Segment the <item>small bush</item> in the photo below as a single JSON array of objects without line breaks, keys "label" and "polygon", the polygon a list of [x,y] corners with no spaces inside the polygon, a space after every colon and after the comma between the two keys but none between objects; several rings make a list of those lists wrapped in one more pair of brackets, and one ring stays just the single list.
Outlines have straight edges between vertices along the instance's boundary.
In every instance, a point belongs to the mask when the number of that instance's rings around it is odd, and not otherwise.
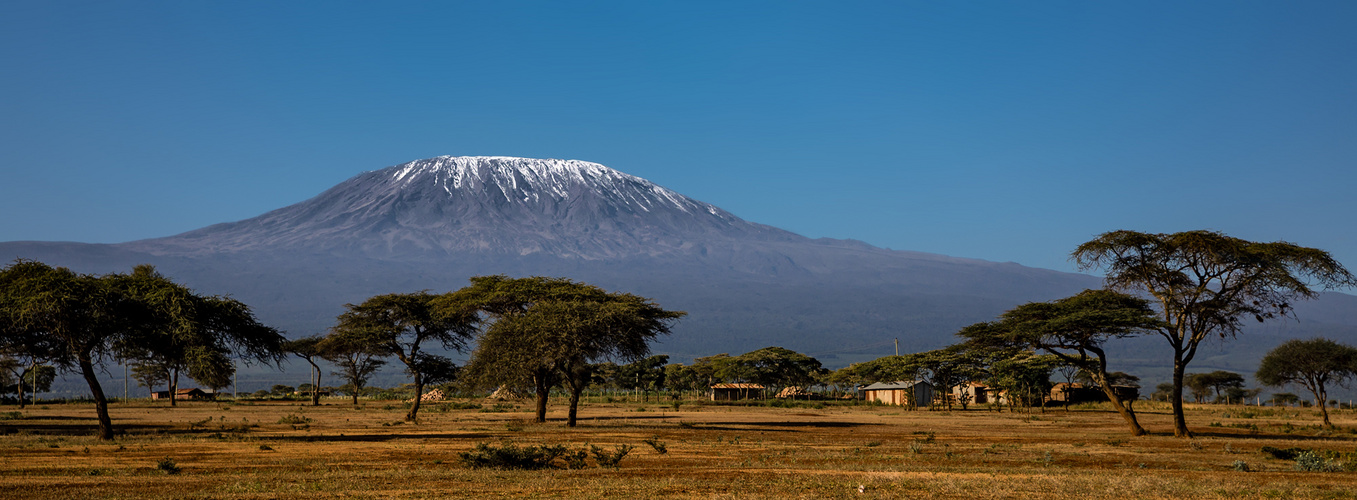
[{"label": "small bush", "polygon": [[583,469],[587,467],[587,460],[588,453],[582,449],[572,452],[568,452],[563,455],[566,465],[568,469]]},{"label": "small bush", "polygon": [[9,420],[20,420],[24,418],[24,416],[21,412],[17,411],[11,411],[9,412],[0,413],[0,421]]},{"label": "small bush", "polygon": [[486,443],[479,443],[472,451],[459,453],[459,459],[464,466],[475,469],[482,468],[536,470],[550,467],[553,460],[567,453],[566,447],[562,445],[549,446],[544,445],[521,447],[511,443],[506,444],[500,447],[494,447]]},{"label": "small bush", "polygon": [[1297,454],[1294,469],[1298,471],[1313,472],[1340,472],[1345,469],[1342,465],[1332,460],[1327,459],[1319,455],[1312,451],[1307,450]]},{"label": "small bush", "polygon": [[1251,470],[1246,462],[1242,460],[1236,460],[1233,464],[1233,470],[1241,472],[1250,472]]},{"label": "small bush", "polygon": [[156,468],[161,471],[169,475],[173,475],[181,472],[181,468],[177,464],[172,458],[167,456],[157,462]]},{"label": "small bush", "polygon": [[594,457],[599,466],[603,468],[616,468],[620,461],[627,456],[634,447],[630,445],[620,444],[611,453],[596,446],[590,445],[590,452]]},{"label": "small bush", "polygon": [[272,449],[269,445],[262,444],[257,448],[261,451],[273,451],[273,447]]},{"label": "small bush", "polygon": [[664,442],[658,441],[655,439],[647,439],[642,442],[652,447],[657,453],[662,454],[667,454],[667,448]]},{"label": "small bush", "polygon": [[311,418],[293,414],[289,414],[281,418],[278,422],[280,424],[287,424],[296,425],[307,424],[313,421]]}]

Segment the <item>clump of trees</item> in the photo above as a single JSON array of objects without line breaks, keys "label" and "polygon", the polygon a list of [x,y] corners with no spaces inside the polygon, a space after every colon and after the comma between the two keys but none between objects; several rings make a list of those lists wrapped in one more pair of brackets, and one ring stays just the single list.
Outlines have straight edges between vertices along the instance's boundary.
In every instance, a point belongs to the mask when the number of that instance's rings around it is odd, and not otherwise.
[{"label": "clump of trees", "polygon": [[136,266],[131,273],[83,274],[33,261],[19,260],[0,271],[0,350],[46,361],[61,371],[78,373],[86,380],[94,400],[101,439],[113,439],[114,431],[108,412],[108,401],[97,377],[96,367],[111,357],[133,360],[145,370],[162,372],[172,389],[182,373],[214,389],[226,386],[234,372],[233,355],[252,362],[275,363],[280,360],[283,337],[275,330],[257,322],[247,305],[226,297],[201,295],[161,275],[148,265]]},{"label": "clump of trees", "polygon": [[483,327],[464,373],[464,386],[484,389],[505,386],[532,390],[536,397],[536,420],[544,423],[549,391],[563,385],[570,393],[567,426],[576,426],[580,394],[590,382],[596,364],[608,360],[638,361],[650,354],[650,342],[660,335],[668,334],[672,323],[687,313],[665,310],[649,299],[627,293],[609,292],[598,287],[560,278],[537,277],[514,279],[503,276],[472,277],[472,285],[439,297],[436,308],[442,315],[469,319]]}]

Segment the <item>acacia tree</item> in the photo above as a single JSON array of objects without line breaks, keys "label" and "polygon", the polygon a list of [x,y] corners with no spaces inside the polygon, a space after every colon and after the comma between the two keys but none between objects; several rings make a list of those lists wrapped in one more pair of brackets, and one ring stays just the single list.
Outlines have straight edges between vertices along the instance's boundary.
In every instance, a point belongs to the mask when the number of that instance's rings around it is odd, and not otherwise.
[{"label": "acacia tree", "polygon": [[1348,380],[1357,375],[1357,348],[1322,338],[1308,340],[1290,340],[1271,350],[1262,360],[1255,376],[1261,383],[1271,386],[1281,386],[1287,384],[1298,384],[1311,391],[1322,411],[1324,425],[1332,427],[1327,410],[1327,385],[1333,383],[1346,387]]},{"label": "acacia tree", "polygon": [[320,357],[333,364],[338,370],[331,373],[345,380],[354,405],[358,406],[358,397],[373,374],[386,364],[381,351],[374,346],[363,342],[359,339],[353,339],[331,333],[317,346]]},{"label": "acacia tree", "polygon": [[100,439],[113,439],[113,428],[108,413],[108,402],[97,377],[95,365],[112,352],[114,342],[120,339],[129,326],[126,315],[119,313],[128,309],[132,301],[109,285],[107,281],[95,276],[75,273],[65,268],[55,268],[39,262],[20,260],[0,271],[0,319],[5,325],[1,330],[18,334],[6,336],[7,347],[21,350],[26,339],[41,342],[55,364],[66,371],[78,370],[88,384],[95,403]]},{"label": "acacia tree", "polygon": [[322,357],[322,350],[324,337],[316,335],[287,341],[282,344],[282,350],[302,358],[310,365],[312,375],[309,381],[311,388],[311,400],[313,406],[319,406],[319,394],[321,378],[321,370],[316,361]]},{"label": "acacia tree", "polygon": [[815,358],[781,347],[772,346],[746,353],[729,359],[728,369],[741,380],[766,386],[779,388],[807,386],[816,383],[821,376],[829,372]]},{"label": "acacia tree", "polygon": [[1050,302],[1037,302],[1025,304],[1004,313],[998,322],[972,324],[957,334],[979,347],[1031,348],[1041,350],[1057,357],[1065,364],[1078,367],[1088,374],[1107,396],[1114,408],[1126,421],[1132,436],[1140,436],[1146,433],[1130,407],[1123,404],[1115,390],[1112,378],[1107,369],[1106,341],[1142,334],[1162,326],[1145,300],[1109,290],[1087,290],[1074,296]]},{"label": "acacia tree", "polygon": [[134,361],[131,365],[131,375],[134,380],[138,381],[138,385],[147,388],[151,393],[155,393],[155,387],[161,384],[166,384],[168,388],[169,376],[169,371],[166,367],[147,361]]},{"label": "acacia tree", "polygon": [[649,299],[626,293],[611,293],[597,287],[561,278],[538,277],[511,279],[504,276],[472,277],[472,285],[446,295],[440,302],[446,314],[455,316],[478,312],[490,316],[465,371],[467,385],[482,388],[501,385],[532,386],[536,394],[537,422],[544,422],[548,395],[551,388],[563,383],[571,391],[567,426],[576,426],[579,397],[589,382],[591,364],[609,359],[636,361],[649,354],[649,342],[658,336],[669,332],[670,324],[687,313],[664,310]]},{"label": "acacia tree", "polygon": [[129,328],[115,343],[115,347],[124,358],[144,360],[167,369],[171,407],[176,405],[179,374],[184,374],[213,390],[228,386],[235,370],[232,354],[239,356],[247,362],[278,363],[283,356],[282,344],[285,340],[278,331],[258,322],[248,306],[231,298],[198,294],[160,274],[151,265],[138,265],[127,275],[109,275],[105,277],[114,288],[134,301],[135,307],[130,307],[121,313],[132,318]]},{"label": "acacia tree", "polygon": [[78,370],[89,386],[94,399],[101,440],[114,437],[107,399],[98,380],[95,365],[111,354],[132,350],[151,354],[167,363],[182,363],[193,377],[214,388],[228,384],[231,365],[225,353],[234,348],[253,358],[269,360],[276,355],[281,336],[274,330],[256,322],[246,305],[230,299],[199,296],[157,274],[151,266],[139,266],[130,274],[85,275],[33,261],[18,260],[0,272],[0,331],[6,332],[4,349],[42,349],[56,366],[68,371]]},{"label": "acacia tree", "polygon": [[431,367],[442,367],[452,363],[444,357],[424,352],[425,342],[437,341],[446,349],[462,351],[475,330],[474,316],[467,314],[449,314],[437,313],[432,304],[436,296],[423,291],[413,293],[380,295],[372,297],[359,304],[346,304],[347,311],[339,316],[332,333],[348,344],[367,344],[386,355],[394,356],[404,363],[415,387],[415,397],[405,421],[416,422],[425,384]]},{"label": "acacia tree", "polygon": [[1258,243],[1231,237],[1213,231],[1192,231],[1169,234],[1156,234],[1122,230],[1109,232],[1079,246],[1071,256],[1081,270],[1102,269],[1106,271],[1106,286],[1114,290],[1141,291],[1149,294],[1157,304],[1164,326],[1158,330],[1173,350],[1173,405],[1175,436],[1190,437],[1183,411],[1182,392],[1185,370],[1197,353],[1200,342],[1212,336],[1231,339],[1242,329],[1242,318],[1254,318],[1258,321],[1291,314],[1293,300],[1314,298],[1320,290],[1357,285],[1357,279],[1327,252],[1284,242]]},{"label": "acacia tree", "polygon": [[[614,375],[616,383],[619,387],[630,387],[641,390],[643,397],[648,401],[647,391],[659,390],[667,386],[665,366],[668,361],[669,355],[654,355],[617,367]],[[595,365],[594,372],[599,365]]]}]

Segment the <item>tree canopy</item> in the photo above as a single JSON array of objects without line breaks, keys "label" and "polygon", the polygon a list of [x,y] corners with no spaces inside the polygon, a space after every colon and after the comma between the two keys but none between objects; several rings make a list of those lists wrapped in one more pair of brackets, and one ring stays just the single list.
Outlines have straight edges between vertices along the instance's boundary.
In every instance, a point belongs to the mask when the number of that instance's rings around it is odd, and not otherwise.
[{"label": "tree canopy", "polygon": [[1133,436],[1145,435],[1132,409],[1121,402],[1107,369],[1106,341],[1142,334],[1162,326],[1145,300],[1109,290],[1087,290],[1074,296],[1050,302],[1037,302],[1025,304],[1004,313],[999,321],[970,325],[957,334],[978,347],[1023,348],[1041,350],[1060,359],[1065,364],[1077,367],[1086,372],[1106,395],[1126,421]]},{"label": "tree canopy", "polygon": [[221,388],[233,369],[228,357],[233,352],[264,362],[277,360],[282,336],[276,331],[257,322],[247,306],[233,299],[198,295],[160,275],[150,266],[139,266],[130,274],[87,275],[33,261],[19,260],[0,272],[0,350],[40,356],[66,371],[79,371],[87,382],[95,402],[100,439],[112,439],[113,433],[106,397],[97,378],[96,367],[106,357],[115,353],[154,357],[161,365],[182,367],[205,384]]},{"label": "tree canopy", "polygon": [[436,295],[421,291],[413,293],[398,293],[374,296],[359,304],[346,304],[347,311],[339,316],[331,333],[343,344],[370,346],[375,352],[395,357],[403,363],[414,384],[415,398],[406,417],[406,421],[416,421],[426,381],[431,375],[446,379],[452,362],[445,357],[426,352],[426,342],[439,342],[443,348],[461,351],[475,334],[476,316],[459,311],[442,311],[435,307]]},{"label": "tree canopy", "polygon": [[1123,230],[1106,233],[1081,245],[1071,255],[1080,269],[1103,269],[1106,273],[1106,284],[1110,289],[1145,292],[1154,299],[1164,326],[1158,330],[1173,349],[1174,356],[1172,401],[1176,436],[1189,437],[1182,406],[1183,377],[1186,368],[1196,355],[1201,341],[1212,336],[1228,338],[1238,334],[1246,317],[1260,321],[1290,314],[1293,300],[1314,298],[1320,290],[1357,285],[1357,279],[1327,252],[1285,242],[1257,243],[1210,231],[1191,231],[1168,234],[1145,233]]},{"label": "tree canopy", "polygon": [[1265,355],[1255,376],[1261,383],[1271,386],[1282,386],[1288,384],[1300,385],[1311,391],[1322,411],[1324,425],[1332,427],[1327,410],[1327,388],[1330,383],[1345,386],[1352,377],[1357,376],[1357,348],[1322,338],[1308,340],[1290,340],[1278,346]]},{"label": "tree canopy", "polygon": [[672,322],[687,313],[664,310],[649,299],[627,293],[609,292],[597,287],[561,278],[536,277],[513,279],[502,276],[474,277],[470,286],[446,295],[440,301],[445,314],[456,315],[479,313],[487,315],[485,327],[465,371],[466,385],[481,387],[508,385],[520,388],[530,385],[537,395],[537,421],[545,421],[546,398],[551,388],[564,382],[571,394],[567,425],[573,427],[576,422],[580,394],[589,382],[591,364],[606,360],[636,361],[650,354],[649,344],[655,337],[668,333]]}]

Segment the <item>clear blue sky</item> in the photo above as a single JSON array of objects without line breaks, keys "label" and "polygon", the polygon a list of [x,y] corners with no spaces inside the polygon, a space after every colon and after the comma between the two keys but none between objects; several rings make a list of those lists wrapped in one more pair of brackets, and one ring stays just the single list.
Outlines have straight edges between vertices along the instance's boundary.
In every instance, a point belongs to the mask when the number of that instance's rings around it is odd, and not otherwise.
[{"label": "clear blue sky", "polygon": [[1070,270],[1065,256],[1079,243],[1113,229],[1165,232],[1205,228],[1255,240],[1286,240],[1331,251],[1350,267],[1357,267],[1356,197],[1357,116],[1357,2],[1230,1],[1218,2],[355,2],[5,2],[0,5],[0,226],[0,239],[117,242],[167,235],[248,217],[303,200],[359,172],[438,155],[506,155],[590,160],[635,174],[756,221],[816,237],[855,238],[880,246]]}]

